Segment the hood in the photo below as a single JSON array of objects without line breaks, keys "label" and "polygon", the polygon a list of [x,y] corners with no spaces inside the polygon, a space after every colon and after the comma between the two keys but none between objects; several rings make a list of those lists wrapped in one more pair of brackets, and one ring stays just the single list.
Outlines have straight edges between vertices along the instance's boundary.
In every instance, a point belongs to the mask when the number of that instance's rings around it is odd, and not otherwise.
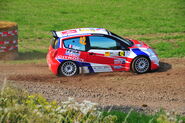
[{"label": "hood", "polygon": [[145,43],[141,41],[131,39],[129,40],[133,42],[133,46],[130,48],[150,48],[150,46]]}]

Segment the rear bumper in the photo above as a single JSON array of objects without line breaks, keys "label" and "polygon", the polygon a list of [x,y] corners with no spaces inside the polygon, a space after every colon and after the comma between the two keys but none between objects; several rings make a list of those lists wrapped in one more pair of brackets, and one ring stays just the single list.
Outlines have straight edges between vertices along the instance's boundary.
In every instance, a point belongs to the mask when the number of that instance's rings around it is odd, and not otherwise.
[{"label": "rear bumper", "polygon": [[56,59],[49,57],[49,55],[47,55],[47,63],[50,71],[51,69],[52,73],[55,73],[53,74],[58,75],[58,68],[60,64]]}]

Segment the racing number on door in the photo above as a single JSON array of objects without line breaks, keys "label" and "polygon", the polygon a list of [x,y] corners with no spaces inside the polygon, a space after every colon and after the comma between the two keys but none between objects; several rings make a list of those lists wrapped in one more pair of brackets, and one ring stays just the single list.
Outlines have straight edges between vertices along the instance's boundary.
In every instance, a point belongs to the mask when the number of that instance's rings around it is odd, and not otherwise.
[{"label": "racing number on door", "polygon": [[86,45],[86,37],[80,37],[80,42],[82,45]]}]

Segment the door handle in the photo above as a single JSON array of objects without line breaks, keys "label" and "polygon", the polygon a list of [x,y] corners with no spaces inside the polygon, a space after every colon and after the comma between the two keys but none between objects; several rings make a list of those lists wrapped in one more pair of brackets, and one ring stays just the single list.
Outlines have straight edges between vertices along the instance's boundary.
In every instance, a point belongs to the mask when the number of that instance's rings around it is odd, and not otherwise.
[{"label": "door handle", "polygon": [[95,53],[91,52],[89,52],[89,55],[95,55]]}]

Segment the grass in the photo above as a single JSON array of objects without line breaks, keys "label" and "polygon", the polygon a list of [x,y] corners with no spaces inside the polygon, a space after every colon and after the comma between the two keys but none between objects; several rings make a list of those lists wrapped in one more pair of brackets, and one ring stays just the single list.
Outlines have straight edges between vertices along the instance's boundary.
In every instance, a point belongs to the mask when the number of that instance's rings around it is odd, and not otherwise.
[{"label": "grass", "polygon": [[[128,115],[128,113],[121,112],[119,111],[114,110],[110,111],[108,114],[108,112],[104,112],[105,117],[107,115],[113,115],[117,116],[117,121],[115,122],[120,123],[121,123],[125,121],[126,122],[127,121],[129,123],[146,123],[150,121],[154,116],[150,115],[148,115],[140,113],[133,111],[131,112],[129,116]],[[126,120],[124,119],[128,116],[128,118]],[[156,122],[156,118],[155,120],[152,122]]]},{"label": "grass", "polygon": [[180,115],[177,115],[173,113],[169,113],[165,112],[162,110],[151,115],[147,114],[145,114],[134,111],[131,110],[130,112],[126,113],[115,110],[113,110],[109,112],[103,112],[104,116],[112,115],[113,116],[117,116],[117,118],[116,123],[178,123],[183,122],[181,123],[185,122],[185,117]]},{"label": "grass", "polygon": [[[14,21],[18,23],[19,27],[19,48],[20,56],[19,61],[44,61],[47,51],[51,36],[50,30],[62,30],[74,28],[85,27],[102,27],[112,31],[122,36],[133,38],[144,41],[156,49],[160,57],[184,57],[185,55],[184,51],[185,43],[185,17],[185,0],[154,0],[143,0],[139,1],[135,0],[116,0],[118,1],[110,0],[103,1],[101,0],[94,0],[90,1],[82,0],[69,0],[64,0],[2,0],[0,4],[0,20]],[[153,34],[152,38],[150,38],[149,34]],[[174,47],[174,43],[178,45],[178,47]],[[163,50],[163,44],[167,49]],[[169,55],[167,51],[170,51]]]}]

